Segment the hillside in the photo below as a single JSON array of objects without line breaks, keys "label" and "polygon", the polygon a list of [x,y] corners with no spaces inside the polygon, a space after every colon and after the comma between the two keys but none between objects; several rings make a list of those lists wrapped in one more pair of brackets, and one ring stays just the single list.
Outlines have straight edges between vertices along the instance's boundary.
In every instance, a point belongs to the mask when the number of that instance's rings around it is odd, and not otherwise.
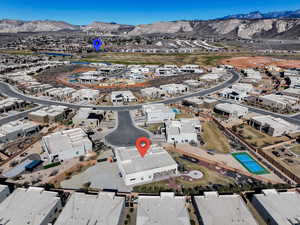
[{"label": "hillside", "polygon": [[127,36],[136,36],[154,34],[183,34],[199,37],[203,37],[207,36],[216,37],[241,38],[245,39],[264,38],[293,39],[298,39],[300,36],[300,19],[220,19],[218,20],[199,20],[189,21],[187,20],[167,22],[159,22],[151,24],[144,24],[135,26],[118,24],[114,23],[94,22],[92,24],[83,26],[72,25],[61,21],[31,21],[9,20],[0,20],[0,33],[34,32],[49,31],[60,31],[64,30],[81,31],[96,31],[104,34],[117,34]]}]

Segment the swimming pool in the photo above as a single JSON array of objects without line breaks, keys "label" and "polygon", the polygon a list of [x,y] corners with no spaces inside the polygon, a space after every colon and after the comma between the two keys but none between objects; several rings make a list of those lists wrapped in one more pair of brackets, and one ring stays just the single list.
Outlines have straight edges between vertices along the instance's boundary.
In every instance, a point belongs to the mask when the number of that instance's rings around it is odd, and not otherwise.
[{"label": "swimming pool", "polygon": [[172,111],[176,114],[180,114],[181,113],[180,110],[176,109],[177,108],[172,108]]},{"label": "swimming pool", "polygon": [[260,175],[258,174],[263,174],[270,173],[263,167],[247,153],[246,152],[242,152],[240,153],[232,153],[232,156],[237,160],[250,172],[254,174]]},{"label": "swimming pool", "polygon": [[69,63],[73,64],[84,65],[92,64],[89,62],[83,62],[77,61],[73,61]]}]

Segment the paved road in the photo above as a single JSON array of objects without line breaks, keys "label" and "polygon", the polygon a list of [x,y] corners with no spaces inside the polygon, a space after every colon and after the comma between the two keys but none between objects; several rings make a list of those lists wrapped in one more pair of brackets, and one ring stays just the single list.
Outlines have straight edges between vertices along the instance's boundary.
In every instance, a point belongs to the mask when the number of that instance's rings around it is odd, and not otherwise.
[{"label": "paved road", "polygon": [[134,122],[132,119],[129,111],[119,111],[118,114],[118,124],[116,129],[105,137],[106,142],[114,146],[125,147],[130,146],[134,146],[135,144],[136,139],[140,137],[149,137],[148,133],[145,131],[136,127],[135,128]]},{"label": "paved road", "polygon": [[[110,144],[116,146],[134,146],[137,138],[143,136],[149,137],[147,132],[139,128],[135,127],[134,122],[131,117],[129,110],[137,109],[142,107],[142,104],[137,105],[123,106],[89,106],[77,104],[67,103],[62,102],[43,99],[38,98],[26,95],[17,90],[12,86],[4,82],[0,82],[0,92],[8,96],[17,98],[22,99],[28,102],[33,102],[37,104],[44,105],[61,105],[77,109],[83,107],[89,108],[92,107],[98,109],[105,110],[118,111],[118,124],[116,129],[111,133],[104,138]],[[160,101],[157,103],[167,103],[165,104],[176,102],[188,97],[199,96],[203,96],[214,92],[229,86],[238,81],[240,77],[239,73],[232,71],[232,78],[225,82],[219,85],[212,88],[200,91],[190,94],[183,96],[173,98]],[[14,119],[21,118],[27,116],[28,112],[25,112],[14,117],[9,118],[10,121]],[[1,121],[4,123],[9,122],[7,118],[6,120]]]},{"label": "paved road", "polygon": [[[77,104],[67,103],[62,102],[43,99],[38,98],[26,95],[15,89],[15,88],[8,84],[4,82],[0,82],[0,93],[3,93],[11,97],[19,98],[28,102],[33,102],[38,104],[47,105],[61,105],[66,106],[72,108],[79,108],[83,107],[86,108],[90,108],[92,107],[101,110],[120,111],[124,111],[137,109],[141,108],[143,104],[133,105],[125,106],[127,105],[117,106],[90,106]],[[188,97],[199,96],[204,96],[222,89],[229,86],[238,81],[240,77],[239,73],[235,72],[236,71],[231,71],[232,75],[233,75],[231,79],[217,86],[211,88],[186,95],[168,99],[159,101],[155,103],[165,103],[167,104],[176,102]]]}]

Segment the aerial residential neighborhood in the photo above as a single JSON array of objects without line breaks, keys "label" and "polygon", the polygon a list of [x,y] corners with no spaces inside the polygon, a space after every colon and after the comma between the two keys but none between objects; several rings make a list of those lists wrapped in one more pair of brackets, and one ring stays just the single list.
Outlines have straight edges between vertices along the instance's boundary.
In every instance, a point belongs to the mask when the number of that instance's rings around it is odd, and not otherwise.
[{"label": "aerial residential neighborhood", "polygon": [[20,2],[13,1],[0,2],[1,17],[0,22],[0,225],[300,225],[300,19],[299,2],[285,1],[252,1],[202,2],[180,3],[180,8],[177,1],[153,2],[114,1],[96,4],[45,0],[42,4],[36,0]]}]

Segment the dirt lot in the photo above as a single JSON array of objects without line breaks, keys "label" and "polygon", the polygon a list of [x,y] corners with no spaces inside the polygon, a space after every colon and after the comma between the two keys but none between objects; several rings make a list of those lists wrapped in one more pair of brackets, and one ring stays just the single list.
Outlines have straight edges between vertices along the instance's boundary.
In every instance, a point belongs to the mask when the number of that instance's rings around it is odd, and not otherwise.
[{"label": "dirt lot", "polygon": [[237,130],[237,131],[241,136],[245,138],[245,139],[248,143],[253,145],[259,148],[285,141],[289,140],[289,138],[285,136],[278,137],[274,137],[270,136],[269,135],[259,131],[252,127],[248,125],[243,125],[242,127],[238,127]]},{"label": "dirt lot", "polygon": [[225,59],[221,60],[222,63],[231,65],[241,69],[248,68],[262,68],[269,65],[272,65],[284,68],[291,68],[300,67],[300,60],[292,60],[280,59],[269,57],[257,56],[255,57],[236,57],[228,59]]},{"label": "dirt lot", "polygon": [[230,145],[227,139],[223,133],[218,129],[217,125],[212,122],[207,122],[203,124],[203,136],[202,134],[203,139],[206,144],[203,147],[206,149],[213,149],[221,153],[228,153],[230,150]]}]

